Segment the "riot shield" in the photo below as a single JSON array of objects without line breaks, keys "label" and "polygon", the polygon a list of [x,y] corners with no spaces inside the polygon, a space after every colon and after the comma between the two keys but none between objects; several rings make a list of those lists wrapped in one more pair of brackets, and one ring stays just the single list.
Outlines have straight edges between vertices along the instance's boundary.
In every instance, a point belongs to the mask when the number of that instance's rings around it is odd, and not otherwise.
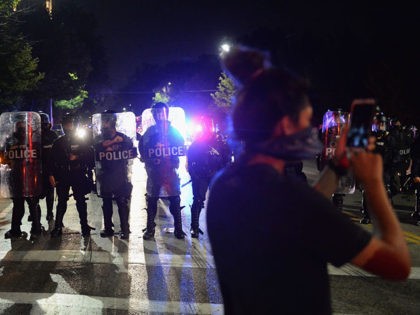
[{"label": "riot shield", "polygon": [[95,155],[95,168],[97,192],[99,196],[130,196],[132,187],[131,179],[133,159],[137,156],[137,149],[133,144],[136,138],[136,124],[134,112],[122,112],[120,113],[97,113],[92,116],[92,126]]},{"label": "riot shield", "polygon": [[[328,110],[323,116],[322,135],[323,149],[321,159],[321,169],[327,164],[328,160],[332,159],[335,155],[335,151],[342,132],[347,123],[348,123],[349,115],[347,112],[337,111],[332,111]],[[337,189],[335,193],[338,194],[350,194],[354,193],[355,189],[355,180],[353,174],[349,174],[340,178]]]},{"label": "riot shield", "polygon": [[1,180],[0,197],[5,198],[32,197],[38,197],[42,191],[42,182],[41,177],[42,171],[41,148],[41,119],[39,114],[35,112],[5,112],[0,115],[0,141],[1,163],[0,172]]},{"label": "riot shield", "polygon": [[[186,125],[187,127],[185,112],[181,107],[169,107],[168,119],[171,123],[171,125],[177,129],[185,139],[186,138],[187,130]],[[150,126],[155,125],[155,123],[151,109],[147,108],[142,112],[141,119],[141,131],[142,136]]]}]

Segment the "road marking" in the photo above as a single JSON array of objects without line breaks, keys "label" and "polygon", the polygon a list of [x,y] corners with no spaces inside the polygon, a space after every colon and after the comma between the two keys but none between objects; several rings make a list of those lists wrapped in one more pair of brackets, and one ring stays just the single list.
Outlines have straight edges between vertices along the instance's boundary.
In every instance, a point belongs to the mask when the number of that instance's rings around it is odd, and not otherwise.
[{"label": "road marking", "polygon": [[405,241],[406,239],[407,243],[413,243],[419,245],[420,245],[420,240],[409,237],[410,236],[405,236]]},{"label": "road marking", "polygon": [[0,220],[4,220],[9,213],[11,212],[13,205],[14,204],[9,204],[7,207],[0,211]]},{"label": "road marking", "polygon": [[94,296],[65,294],[13,292],[0,292],[0,309],[4,309],[15,304],[27,304],[32,305],[31,313],[44,313],[44,312],[57,314],[70,312],[75,313],[103,314],[103,309],[126,310],[137,313],[147,313],[154,312],[158,313],[189,314],[223,314],[223,304],[219,304],[169,301],[159,301],[134,299],[129,297],[125,298]]},{"label": "road marking", "polygon": [[[415,244],[420,245],[420,236],[411,232],[406,231],[404,230],[403,232],[405,236],[406,241],[410,243],[414,243]],[[343,213],[344,213],[350,217],[351,219],[355,219],[359,220],[360,218],[353,213],[348,211],[343,211]],[[373,224],[371,223],[367,224],[362,225],[369,231],[372,231],[373,227]]]},{"label": "road marking", "polygon": [[343,210],[343,213],[354,219],[360,219],[361,217],[357,215],[353,212],[347,211],[348,210]]},{"label": "road marking", "polygon": [[[376,276],[350,264],[346,264],[343,266],[339,268],[334,267],[334,266],[329,264],[328,267],[328,271],[329,275],[336,276],[345,276],[372,277],[378,277]],[[410,275],[408,279],[411,280],[420,280],[420,267],[412,267],[411,270]]]},{"label": "road marking", "polygon": [[151,266],[163,266],[183,268],[206,268],[213,269],[215,268],[213,256],[207,255],[204,261],[203,256],[195,255],[156,254],[146,254],[142,252],[132,252],[125,254],[114,255],[108,252],[102,251],[83,252],[79,250],[42,250],[16,251],[12,251],[0,251],[0,258],[3,257],[1,262],[13,262],[17,261],[30,262],[82,262],[100,264],[111,264],[118,265],[135,264]]},{"label": "road marking", "polygon": [[407,231],[403,231],[406,239],[407,240],[413,243],[418,244],[420,245],[420,236],[417,235],[413,233]]},{"label": "road marking", "polygon": [[[117,266],[131,265],[158,266],[180,268],[199,268],[214,269],[215,267],[213,256],[206,254],[206,261],[199,255],[152,254],[146,254],[142,252],[130,253],[122,255],[114,255],[108,252],[101,251],[83,252],[79,250],[31,250],[29,251],[0,251],[0,257],[2,262],[13,262],[17,261],[24,262],[73,262],[78,263],[83,262],[97,264],[113,264]],[[328,271],[330,275],[337,276],[349,276],[372,277],[377,277],[350,264],[345,264],[340,269],[328,264]],[[412,267],[409,279],[416,280],[420,280],[420,267]]]}]

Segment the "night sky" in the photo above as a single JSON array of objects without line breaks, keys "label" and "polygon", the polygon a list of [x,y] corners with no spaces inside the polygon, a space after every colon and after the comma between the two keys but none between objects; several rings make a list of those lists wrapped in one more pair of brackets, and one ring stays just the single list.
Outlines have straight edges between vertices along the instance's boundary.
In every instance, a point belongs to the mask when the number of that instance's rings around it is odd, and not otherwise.
[{"label": "night sky", "polygon": [[[235,40],[244,38],[259,31],[264,35],[272,31],[273,37],[265,40],[272,43],[291,41],[302,34],[313,36],[312,48],[319,41],[320,45],[331,44],[332,50],[340,52],[339,56],[332,54],[338,66],[343,68],[329,73],[322,68],[322,62],[328,62],[328,54],[314,55],[309,47],[303,43],[295,62],[287,65],[304,75],[306,66],[298,61],[312,61],[312,72],[319,58],[323,58],[319,69],[315,69],[320,76],[324,75],[357,76],[352,70],[358,68],[360,59],[364,64],[359,67],[380,67],[382,60],[391,61],[393,69],[384,75],[388,76],[387,83],[392,82],[389,78],[396,71],[395,81],[404,89],[404,103],[414,103],[406,105],[406,110],[420,111],[415,103],[417,91],[418,73],[420,69],[418,41],[420,38],[419,5],[403,1],[389,4],[381,1],[311,1],[296,0],[292,1],[232,1],[184,0],[131,0],[119,1],[91,0],[88,5],[93,10],[98,21],[98,35],[102,37],[108,60],[109,72],[113,89],[121,88],[135,69],[145,63],[163,65],[172,61],[192,60],[204,54],[217,54],[219,46],[224,40]],[[338,95],[349,88],[337,78],[332,80],[334,93]],[[399,92],[395,91],[387,100],[390,104],[398,102]],[[328,96],[329,91],[319,91]],[[335,95],[330,95],[333,104]]]},{"label": "night sky", "polygon": [[152,1],[127,0],[125,1],[97,1],[95,9],[98,20],[98,26],[99,34],[103,36],[110,63],[110,71],[114,77],[113,83],[117,85],[119,80],[123,78],[127,72],[144,62],[164,64],[171,61],[195,58],[203,54],[217,54],[219,45],[223,40],[235,38],[248,33],[260,27],[276,27],[279,21],[278,14],[270,1],[241,2],[231,1],[222,2],[205,0],[195,1],[186,0]]}]

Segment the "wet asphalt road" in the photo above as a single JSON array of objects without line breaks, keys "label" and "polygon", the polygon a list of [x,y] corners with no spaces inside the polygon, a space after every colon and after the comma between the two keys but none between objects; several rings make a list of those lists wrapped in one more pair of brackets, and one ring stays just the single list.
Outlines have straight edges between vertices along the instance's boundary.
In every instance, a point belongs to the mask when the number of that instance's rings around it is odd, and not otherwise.
[{"label": "wet asphalt road", "polygon": [[[27,239],[5,240],[2,235],[10,228],[11,205],[8,200],[0,200],[0,313],[5,314],[223,314],[222,300],[218,287],[216,273],[205,225],[205,210],[201,214],[201,224],[204,234],[199,240],[191,239],[189,232],[184,240],[177,240],[171,232],[172,219],[164,204],[160,203],[155,241],[143,241],[141,237],[146,220],[144,196],[145,174],[141,163],[136,162],[133,176],[134,186],[130,218],[131,233],[129,241],[121,240],[117,237],[101,238],[98,233],[102,227],[102,213],[100,199],[92,193],[88,199],[89,222],[95,229],[88,241],[82,240],[74,200],[70,199],[68,209],[64,219],[65,229],[62,238],[51,239],[47,232],[33,243]],[[345,266],[340,269],[330,268],[332,301],[335,314],[420,314],[420,227],[414,225],[410,217],[410,211],[414,202],[414,197],[401,195],[394,198],[397,213],[403,226],[413,259],[412,273],[408,281],[396,283],[373,277],[351,266]],[[361,194],[357,192],[353,195],[345,196],[344,211],[358,223]],[[182,196],[184,231],[187,232],[190,223],[191,185],[184,185]],[[305,164],[304,170],[311,182],[318,175],[313,162]],[[47,230],[51,230],[53,222],[45,221],[45,210],[41,221]],[[114,215],[115,230],[119,231],[119,219],[115,208]],[[29,231],[30,225],[25,214],[22,230]],[[182,170],[182,183],[188,182],[188,175]],[[45,209],[45,203],[41,200],[41,207]],[[368,230],[372,225],[365,225]]]}]

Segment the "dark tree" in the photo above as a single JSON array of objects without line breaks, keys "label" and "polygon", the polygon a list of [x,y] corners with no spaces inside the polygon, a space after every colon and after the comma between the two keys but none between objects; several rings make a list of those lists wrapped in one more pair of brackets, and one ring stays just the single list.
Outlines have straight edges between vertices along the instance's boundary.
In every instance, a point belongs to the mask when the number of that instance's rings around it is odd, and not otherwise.
[{"label": "dark tree", "polygon": [[82,1],[63,0],[55,2],[51,17],[46,10],[43,1],[33,2],[27,9],[22,26],[23,31],[34,47],[34,55],[40,59],[40,68],[45,74],[45,78],[40,85],[38,90],[31,95],[31,102],[37,104],[38,107],[45,108],[51,98],[55,102],[62,100],[69,100],[86,95],[86,89],[91,100],[87,102],[93,110],[96,104],[102,100],[102,91],[107,89],[108,82],[106,61],[100,39],[94,34],[95,26],[94,15],[86,10]]}]

